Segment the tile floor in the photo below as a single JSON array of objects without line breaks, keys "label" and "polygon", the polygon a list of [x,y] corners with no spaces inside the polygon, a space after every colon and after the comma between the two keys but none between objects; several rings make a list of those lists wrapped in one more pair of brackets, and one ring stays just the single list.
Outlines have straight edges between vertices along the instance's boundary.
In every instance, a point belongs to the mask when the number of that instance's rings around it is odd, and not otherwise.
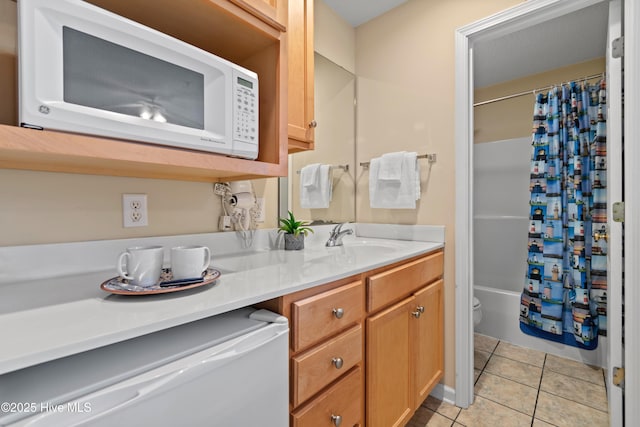
[{"label": "tile floor", "polygon": [[604,372],[601,368],[597,368],[549,354],[516,346],[484,335],[475,334],[475,402],[467,409],[461,409],[453,405],[438,400],[430,396],[417,411],[406,427],[507,427],[511,426],[544,427],[550,426],[563,427],[595,427],[608,426],[608,411]]}]

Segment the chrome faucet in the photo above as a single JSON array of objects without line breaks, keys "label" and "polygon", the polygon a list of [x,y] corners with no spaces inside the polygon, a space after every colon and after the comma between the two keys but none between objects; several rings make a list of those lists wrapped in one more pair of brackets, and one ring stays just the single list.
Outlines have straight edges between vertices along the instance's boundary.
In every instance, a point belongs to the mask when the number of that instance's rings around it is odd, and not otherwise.
[{"label": "chrome faucet", "polygon": [[353,229],[348,229],[342,230],[342,227],[347,223],[341,223],[336,225],[330,233],[330,237],[329,238],[325,245],[326,247],[342,246],[343,244],[342,240],[345,235],[349,235],[353,234]]}]

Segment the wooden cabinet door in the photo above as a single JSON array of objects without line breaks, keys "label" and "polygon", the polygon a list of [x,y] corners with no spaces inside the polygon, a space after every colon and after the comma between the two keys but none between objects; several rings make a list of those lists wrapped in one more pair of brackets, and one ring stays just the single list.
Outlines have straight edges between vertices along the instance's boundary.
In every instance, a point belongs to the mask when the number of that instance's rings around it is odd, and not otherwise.
[{"label": "wooden cabinet door", "polygon": [[[260,19],[281,31],[285,31],[287,23],[287,0],[229,0],[233,3],[239,6]],[[288,0],[294,2],[300,0]]]},{"label": "wooden cabinet door", "polygon": [[288,124],[289,152],[313,149],[315,123],[314,118],[314,51],[313,0],[289,0],[287,36],[288,44]]},{"label": "wooden cabinet door", "polygon": [[415,297],[410,297],[367,319],[366,324],[366,399],[367,415],[366,426],[371,427],[381,427],[404,426],[413,414],[413,396],[411,392],[411,358],[410,354],[411,324],[414,319],[410,313],[415,303]]},{"label": "wooden cabinet door", "polygon": [[420,313],[419,317],[413,316],[411,341],[413,345],[412,357],[413,373],[412,378],[414,382],[413,388],[415,395],[414,409],[418,407],[427,397],[432,389],[442,379],[444,364],[443,333],[443,313],[443,279],[425,287],[414,294],[415,299],[411,305],[412,313]]}]

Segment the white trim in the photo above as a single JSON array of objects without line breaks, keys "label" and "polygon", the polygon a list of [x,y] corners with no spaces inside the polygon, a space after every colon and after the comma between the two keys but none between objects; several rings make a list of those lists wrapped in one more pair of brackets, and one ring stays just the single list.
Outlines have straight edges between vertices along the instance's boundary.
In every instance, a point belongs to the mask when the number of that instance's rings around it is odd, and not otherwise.
[{"label": "white trim", "polygon": [[607,0],[537,0],[522,3],[484,19],[459,28],[455,33],[456,85],[455,91],[456,203],[455,256],[456,305],[455,315],[456,381],[455,395],[456,405],[465,408],[473,402],[473,338],[472,315],[473,273],[473,190],[472,170],[473,136],[473,72],[472,51],[474,42],[502,37],[516,31]]},{"label": "white trim", "polygon": [[640,265],[640,202],[637,185],[640,181],[640,147],[638,143],[640,136],[640,86],[637,80],[640,70],[640,32],[638,26],[640,19],[640,4],[636,1],[624,1],[624,24],[625,38],[624,69],[625,73],[624,82],[625,102],[624,111],[625,167],[625,247],[625,335],[625,418],[627,426],[636,425],[640,419],[640,376],[638,358],[640,351],[640,335],[638,331],[640,320]]},{"label": "white trim", "polygon": [[620,0],[612,0],[609,6],[609,18],[607,48],[607,101],[608,105],[607,120],[607,154],[608,218],[609,233],[607,265],[608,277],[607,322],[608,356],[606,361],[607,383],[610,423],[610,427],[623,427],[623,396],[622,389],[613,385],[612,380],[613,366],[623,366],[622,331],[622,291],[621,287],[622,279],[622,224],[612,221],[611,207],[613,202],[623,200],[622,151],[623,145],[622,130],[622,58],[611,58],[611,40],[621,36],[622,30],[622,8]]},{"label": "white trim", "polygon": [[456,94],[455,113],[457,120],[455,140],[456,156],[456,185],[455,280],[456,284],[455,335],[456,360],[455,405],[467,409],[473,402],[473,354],[472,291],[473,265],[472,192],[469,190],[473,188],[471,169],[472,152],[468,143],[472,128],[472,81],[472,53],[470,49],[468,36],[457,30],[456,35]]},{"label": "white trim", "polygon": [[456,394],[454,389],[443,384],[439,382],[434,388],[431,392],[430,396],[447,403],[455,405],[455,400]]}]

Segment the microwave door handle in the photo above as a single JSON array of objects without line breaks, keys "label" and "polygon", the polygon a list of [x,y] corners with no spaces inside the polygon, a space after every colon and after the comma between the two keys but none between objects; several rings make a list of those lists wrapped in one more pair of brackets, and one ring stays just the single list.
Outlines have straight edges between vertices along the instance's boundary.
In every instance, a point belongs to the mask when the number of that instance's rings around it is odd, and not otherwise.
[{"label": "microwave door handle", "polygon": [[173,367],[171,371],[166,373],[156,374],[150,379],[144,374],[125,381],[123,386],[113,386],[73,400],[70,404],[77,404],[80,409],[85,402],[91,403],[91,411],[81,412],[62,411],[58,412],[48,412],[35,417],[28,425],[34,427],[57,425],[64,426],[73,426],[101,418],[116,410],[135,404],[141,399],[151,396],[159,391],[163,392],[199,377],[262,346],[267,344],[284,334],[288,334],[288,328],[281,330],[276,324],[272,324],[214,347],[217,351],[205,359],[194,358],[188,366]]}]

